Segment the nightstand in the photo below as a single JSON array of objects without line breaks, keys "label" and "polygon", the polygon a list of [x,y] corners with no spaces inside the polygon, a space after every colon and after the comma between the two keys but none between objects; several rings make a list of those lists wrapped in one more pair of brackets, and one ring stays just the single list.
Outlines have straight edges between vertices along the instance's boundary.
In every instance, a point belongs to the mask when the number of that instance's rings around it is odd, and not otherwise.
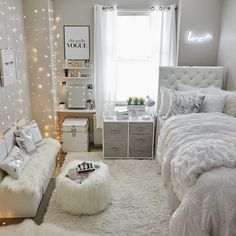
[{"label": "nightstand", "polygon": [[117,120],[116,117],[111,117],[108,119],[104,118],[103,127],[103,150],[105,158],[123,158],[146,159],[153,159],[154,134],[155,123],[153,117],[148,120],[143,120],[141,116],[137,119]]}]

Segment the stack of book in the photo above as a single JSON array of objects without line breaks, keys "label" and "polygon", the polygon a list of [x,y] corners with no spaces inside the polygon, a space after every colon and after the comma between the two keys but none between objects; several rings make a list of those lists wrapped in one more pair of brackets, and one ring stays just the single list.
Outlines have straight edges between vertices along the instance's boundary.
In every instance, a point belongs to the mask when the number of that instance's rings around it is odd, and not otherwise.
[{"label": "stack of book", "polygon": [[77,183],[81,184],[89,175],[89,173],[95,171],[96,168],[99,168],[99,166],[94,164],[90,162],[82,162],[81,164],[77,164],[79,165],[75,168],[69,169],[68,174],[65,176],[72,180],[76,182]]},{"label": "stack of book", "polygon": [[125,111],[121,112],[116,112],[116,119],[119,120],[124,120],[129,119],[129,112],[128,111]]}]

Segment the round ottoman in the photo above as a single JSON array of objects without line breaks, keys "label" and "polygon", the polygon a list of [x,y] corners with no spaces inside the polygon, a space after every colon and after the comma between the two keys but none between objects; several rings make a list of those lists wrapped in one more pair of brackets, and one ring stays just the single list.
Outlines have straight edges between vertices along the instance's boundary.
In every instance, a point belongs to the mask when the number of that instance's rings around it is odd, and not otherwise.
[{"label": "round ottoman", "polygon": [[89,173],[89,175],[81,184],[74,181],[66,177],[68,170],[72,168],[76,168],[83,161],[75,160],[68,163],[65,168],[57,178],[56,183],[56,205],[64,211],[75,215],[84,214],[90,215],[99,213],[107,208],[111,200],[110,176],[109,171],[107,165],[101,162],[92,162],[95,164],[100,166],[100,168],[96,168],[96,170]]}]

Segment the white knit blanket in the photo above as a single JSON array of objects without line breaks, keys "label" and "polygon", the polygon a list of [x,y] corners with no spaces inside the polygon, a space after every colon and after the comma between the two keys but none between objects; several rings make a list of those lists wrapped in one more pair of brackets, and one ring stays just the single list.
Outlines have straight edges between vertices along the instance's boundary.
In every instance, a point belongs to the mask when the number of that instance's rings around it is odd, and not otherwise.
[{"label": "white knit blanket", "polygon": [[218,236],[222,235],[227,236],[236,235],[236,227],[233,223],[236,219],[236,118],[220,113],[197,113],[199,114],[179,115],[169,118],[164,124],[158,142],[157,158],[158,162],[161,166],[161,172],[163,179],[165,185],[171,185],[181,202],[179,207],[172,216],[170,223],[170,235],[180,236],[211,235]]},{"label": "white knit blanket", "polygon": [[198,139],[195,141],[191,141],[187,142],[188,146],[184,145],[184,147],[181,146],[177,152],[175,158],[171,162],[171,178],[175,180],[177,184],[183,184],[188,187],[192,187],[196,182],[200,174],[217,167],[223,167],[221,166],[232,168],[236,167],[236,144],[226,142],[218,137],[218,139],[207,139],[207,136],[206,139]]}]

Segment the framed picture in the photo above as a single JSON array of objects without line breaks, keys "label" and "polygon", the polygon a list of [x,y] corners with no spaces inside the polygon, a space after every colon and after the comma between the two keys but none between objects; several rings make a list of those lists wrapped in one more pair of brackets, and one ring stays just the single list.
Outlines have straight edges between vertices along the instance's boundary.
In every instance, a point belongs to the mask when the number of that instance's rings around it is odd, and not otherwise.
[{"label": "framed picture", "polygon": [[69,25],[64,25],[64,56],[66,60],[89,60],[90,58],[90,26]]},{"label": "framed picture", "polygon": [[1,64],[0,62],[1,70],[1,82],[2,86],[7,86],[17,81],[16,74],[15,54],[15,53],[13,49],[2,49],[0,50],[0,54]]}]

